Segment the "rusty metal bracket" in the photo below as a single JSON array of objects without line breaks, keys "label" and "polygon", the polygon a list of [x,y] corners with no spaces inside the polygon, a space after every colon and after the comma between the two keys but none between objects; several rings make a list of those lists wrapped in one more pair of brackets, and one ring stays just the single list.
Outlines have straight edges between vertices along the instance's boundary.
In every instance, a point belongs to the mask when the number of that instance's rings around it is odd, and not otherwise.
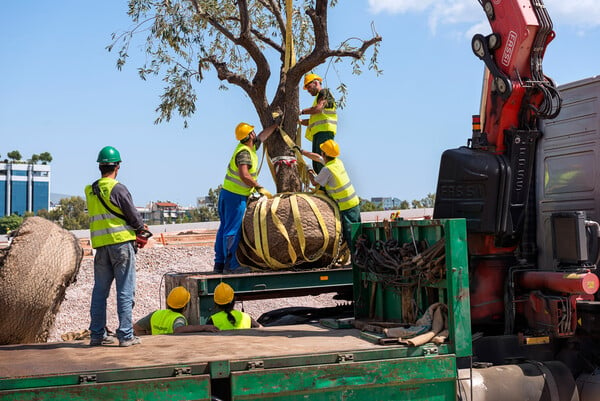
[{"label": "rusty metal bracket", "polygon": [[79,384],[92,383],[98,382],[97,381],[97,376],[95,375],[80,375],[79,378]]},{"label": "rusty metal bracket", "polygon": [[249,361],[247,365],[247,370],[262,369],[264,369],[264,361],[260,360],[256,361]]},{"label": "rusty metal bracket", "polygon": [[339,363],[343,363],[354,362],[354,355],[352,354],[338,354],[337,361]]},{"label": "rusty metal bracket", "polygon": [[185,375],[190,375],[192,374],[192,370],[191,367],[185,367],[181,368],[175,368],[174,371],[174,376],[177,377]]}]

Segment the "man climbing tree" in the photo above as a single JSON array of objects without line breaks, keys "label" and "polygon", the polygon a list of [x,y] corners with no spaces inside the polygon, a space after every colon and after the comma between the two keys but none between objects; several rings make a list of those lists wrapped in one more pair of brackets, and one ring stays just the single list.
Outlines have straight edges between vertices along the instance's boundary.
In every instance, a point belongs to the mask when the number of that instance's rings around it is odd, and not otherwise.
[{"label": "man climbing tree", "polygon": [[[129,46],[136,33],[148,32],[146,49],[150,61],[138,70],[141,77],[163,73],[167,86],[161,96],[156,122],[169,121],[175,111],[185,119],[194,113],[197,96],[193,84],[203,80],[204,73],[212,68],[222,82],[237,86],[243,90],[251,100],[263,128],[272,125],[274,111],[281,110],[284,114],[282,128],[295,141],[299,110],[299,85],[304,75],[329,60],[350,59],[354,72],[359,72],[365,60],[365,52],[374,47],[368,66],[379,74],[377,66],[378,43],[383,39],[375,33],[367,40],[353,39],[355,46],[348,39],[334,49],[330,46],[328,28],[328,12],[337,1],[317,0],[294,1],[271,0],[204,1],[198,0],[129,0],[129,13],[136,28],[119,36],[113,35],[114,42],[108,47],[109,51],[117,44],[121,45],[117,65],[120,69],[128,56]],[[275,174],[277,192],[297,192],[302,188],[294,163],[281,163]],[[294,159],[292,151],[281,135],[272,135],[266,143],[270,157],[274,160]],[[277,77],[273,78],[269,60],[281,60]],[[270,98],[266,87],[276,88]],[[268,84],[270,79],[278,79],[277,83]]]}]

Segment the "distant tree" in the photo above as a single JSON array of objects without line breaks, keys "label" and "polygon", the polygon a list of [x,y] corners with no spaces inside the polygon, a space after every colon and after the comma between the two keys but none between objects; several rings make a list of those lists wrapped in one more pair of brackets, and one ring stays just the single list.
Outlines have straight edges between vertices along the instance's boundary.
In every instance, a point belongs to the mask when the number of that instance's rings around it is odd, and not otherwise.
[{"label": "distant tree", "polygon": [[72,197],[61,199],[55,209],[48,211],[44,209],[38,211],[37,214],[39,216],[55,222],[68,230],[89,229],[89,217],[85,210],[86,208],[86,202],[81,196],[74,196]]},{"label": "distant tree", "polygon": [[48,152],[44,152],[39,155],[39,159],[44,165],[51,162],[53,159],[50,153]]},{"label": "distant tree", "polygon": [[432,208],[434,207],[435,199],[435,194],[431,193],[429,193],[426,198],[421,199],[421,203],[422,207],[427,208]]},{"label": "distant tree", "polygon": [[384,210],[382,206],[378,204],[376,204],[372,202],[362,198],[360,198],[360,208],[362,212],[375,211],[380,211]]},{"label": "distant tree", "polygon": [[6,234],[11,231],[17,229],[21,225],[23,221],[23,217],[16,214],[11,214],[10,216],[6,216],[0,217],[0,234]]},{"label": "distant tree", "polygon": [[34,153],[31,157],[30,161],[32,164],[36,164],[38,163],[40,159],[39,160],[39,155],[35,154]]},{"label": "distant tree", "polygon": [[216,207],[218,204],[218,200],[220,192],[222,188],[222,185],[220,185],[215,189],[210,188],[208,192],[208,196],[210,204],[214,205]]},{"label": "distant tree", "polygon": [[400,205],[400,209],[409,209],[410,207],[410,205],[408,201],[407,200],[403,200]]},{"label": "distant tree", "polygon": [[20,161],[22,158],[22,156],[19,151],[15,150],[14,151],[8,152],[7,155],[8,158],[14,161]]}]

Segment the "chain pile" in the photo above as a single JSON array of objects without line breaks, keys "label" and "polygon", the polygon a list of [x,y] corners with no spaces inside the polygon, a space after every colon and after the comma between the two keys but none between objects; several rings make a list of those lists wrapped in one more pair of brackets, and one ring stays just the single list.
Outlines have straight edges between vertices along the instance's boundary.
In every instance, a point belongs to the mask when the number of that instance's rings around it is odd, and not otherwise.
[{"label": "chain pile", "polygon": [[392,239],[384,241],[378,240],[369,245],[369,240],[361,236],[355,243],[355,265],[374,276],[378,282],[385,286],[398,289],[436,283],[445,278],[445,242],[443,238],[431,246],[425,241],[413,242],[401,244],[396,239]]}]

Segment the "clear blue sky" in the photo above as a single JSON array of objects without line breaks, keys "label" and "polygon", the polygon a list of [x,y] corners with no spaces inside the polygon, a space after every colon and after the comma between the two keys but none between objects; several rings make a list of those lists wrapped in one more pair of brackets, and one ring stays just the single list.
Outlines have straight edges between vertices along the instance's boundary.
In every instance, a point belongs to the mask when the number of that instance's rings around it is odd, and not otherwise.
[{"label": "clear blue sky", "polygon": [[[98,177],[96,157],[101,146],[112,145],[119,149],[124,160],[119,179],[128,186],[138,207],[150,201],[168,200],[187,206],[221,183],[234,145],[233,131],[238,122],[258,123],[249,99],[236,87],[219,92],[217,78],[209,77],[198,88],[197,112],[189,121],[191,126],[185,130],[180,119],[158,125],[153,124],[162,86],[160,79],[141,81],[135,69],[145,60],[141,48],[131,48],[131,59],[120,72],[115,68],[116,55],[105,50],[111,39],[111,33],[123,31],[130,26],[125,1],[86,2],[71,0],[52,2],[34,0],[4,3],[0,17],[0,139],[0,158],[4,159],[8,151],[19,150],[24,158],[47,151],[53,155],[51,192],[83,196],[83,187]],[[342,156],[360,197],[389,196],[408,200],[419,199],[435,191],[440,156],[443,150],[464,145],[471,131],[471,115],[478,113],[483,65],[471,52],[470,44],[473,33],[490,33],[483,12],[476,0],[341,0],[329,15],[332,45],[352,36],[367,38],[371,32],[371,22],[383,39],[380,54],[380,67],[385,73],[378,77],[370,70],[354,77],[349,64],[337,65],[337,73],[324,65],[315,71],[326,78],[326,87],[335,88],[342,79],[351,91],[347,107],[339,112],[338,140],[342,150]],[[557,37],[547,48],[543,71],[560,85],[600,74],[600,2],[593,0],[572,1],[545,0]],[[259,181],[273,192],[275,187],[265,162]],[[312,103],[309,94],[302,93],[301,108]]]}]

